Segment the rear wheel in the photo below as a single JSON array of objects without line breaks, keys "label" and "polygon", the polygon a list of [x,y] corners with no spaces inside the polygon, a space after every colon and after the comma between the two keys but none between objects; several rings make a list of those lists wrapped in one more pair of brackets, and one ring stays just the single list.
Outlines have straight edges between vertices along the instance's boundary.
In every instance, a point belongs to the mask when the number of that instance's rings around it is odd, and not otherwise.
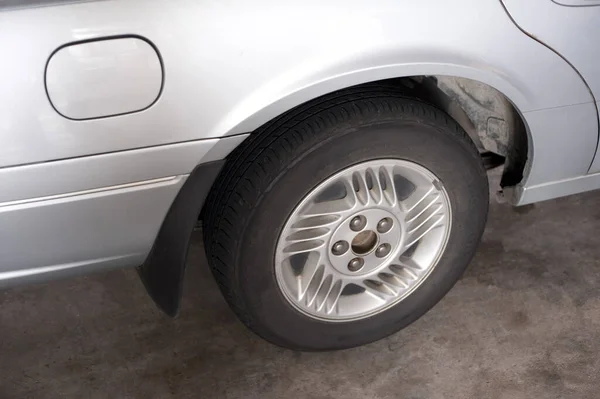
[{"label": "rear wheel", "polygon": [[392,89],[369,92],[347,92],[343,97],[327,99],[319,104],[298,109],[258,131],[232,155],[209,198],[205,212],[205,244],[210,265],[226,299],[243,322],[260,336],[276,344],[294,349],[321,350],[347,348],[380,339],[410,324],[440,300],[458,279],[472,257],[484,228],[488,204],[487,177],[477,150],[457,124],[441,111],[427,104],[400,97]]}]

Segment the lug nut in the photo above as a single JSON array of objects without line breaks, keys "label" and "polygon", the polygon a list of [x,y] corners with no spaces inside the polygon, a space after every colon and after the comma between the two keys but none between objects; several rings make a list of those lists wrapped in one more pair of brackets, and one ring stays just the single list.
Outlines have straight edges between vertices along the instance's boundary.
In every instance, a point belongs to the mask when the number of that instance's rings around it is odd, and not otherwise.
[{"label": "lug nut", "polygon": [[353,258],[348,264],[348,270],[352,272],[355,272],[360,270],[364,265],[364,260],[361,258]]},{"label": "lug nut", "polygon": [[346,253],[349,248],[349,244],[345,241],[342,240],[335,243],[332,247],[332,253],[337,256],[339,256],[345,253]]},{"label": "lug nut", "polygon": [[386,243],[382,244],[376,249],[375,254],[378,258],[382,258],[387,256],[390,252],[391,248],[390,244],[389,244]]},{"label": "lug nut", "polygon": [[393,222],[391,218],[386,217],[386,218],[381,219],[378,223],[377,227],[377,231],[382,234],[388,232],[391,228],[393,224]]},{"label": "lug nut", "polygon": [[365,227],[367,222],[366,217],[365,217],[361,215],[354,217],[350,222],[350,228],[354,231],[361,231]]}]

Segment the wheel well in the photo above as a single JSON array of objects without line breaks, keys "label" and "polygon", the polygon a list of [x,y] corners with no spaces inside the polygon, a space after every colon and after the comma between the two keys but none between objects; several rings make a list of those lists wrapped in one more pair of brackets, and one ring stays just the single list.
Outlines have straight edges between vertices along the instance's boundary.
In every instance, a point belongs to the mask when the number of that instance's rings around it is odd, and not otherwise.
[{"label": "wheel well", "polygon": [[[440,91],[446,95],[449,102],[446,111],[465,129],[481,150],[482,154],[491,153],[504,157],[504,169],[500,183],[501,188],[517,185],[523,178],[528,158],[528,137],[525,123],[520,113],[507,97],[489,85],[473,80],[448,76],[429,77],[437,83],[434,89]],[[437,104],[444,109],[444,104]],[[423,80],[429,79],[423,76]]]},{"label": "wheel well", "polygon": [[503,165],[504,168],[500,182],[500,189],[518,184],[523,178],[528,157],[528,139],[524,120],[512,103],[500,92],[486,84],[470,79],[448,76],[414,76],[394,79],[388,81],[406,87],[406,94],[430,103],[444,110],[465,130],[479,150],[487,167],[492,168]]},{"label": "wheel well", "polygon": [[[366,83],[342,89],[311,100],[295,108],[309,106],[331,96],[338,96],[349,90],[355,91],[362,88],[373,90],[374,86],[387,86],[391,85],[402,88],[403,94],[432,104],[448,113],[468,134],[482,155],[487,168],[491,168],[504,165],[499,190],[519,183],[523,178],[528,158],[528,136],[523,118],[507,97],[489,85],[470,79],[448,76],[426,76],[422,75],[388,79]],[[260,131],[266,126],[294,110],[290,110],[268,122],[256,131]]]}]

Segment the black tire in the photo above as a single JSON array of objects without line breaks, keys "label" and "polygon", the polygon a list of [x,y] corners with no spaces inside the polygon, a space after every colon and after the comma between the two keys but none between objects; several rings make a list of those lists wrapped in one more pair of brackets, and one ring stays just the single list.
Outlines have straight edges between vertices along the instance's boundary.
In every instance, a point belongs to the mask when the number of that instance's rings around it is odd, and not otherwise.
[{"label": "black tire", "polygon": [[[440,300],[457,281],[472,258],[484,229],[488,208],[488,184],[485,170],[476,148],[462,129],[443,111],[414,99],[403,98],[394,87],[375,87],[349,90],[294,110],[258,130],[231,155],[209,197],[204,214],[204,237],[208,260],[218,284],[228,303],[243,323],[260,336],[277,345],[296,350],[327,350],[348,348],[378,340],[401,329],[416,320]],[[451,231],[445,250],[434,270],[416,291],[391,308],[368,318],[355,321],[329,323],[306,316],[288,303],[278,287],[274,269],[275,248],[280,231],[292,211],[307,193],[326,178],[353,164],[379,158],[397,158],[417,162],[433,172],[442,182],[448,194],[453,213]]]}]

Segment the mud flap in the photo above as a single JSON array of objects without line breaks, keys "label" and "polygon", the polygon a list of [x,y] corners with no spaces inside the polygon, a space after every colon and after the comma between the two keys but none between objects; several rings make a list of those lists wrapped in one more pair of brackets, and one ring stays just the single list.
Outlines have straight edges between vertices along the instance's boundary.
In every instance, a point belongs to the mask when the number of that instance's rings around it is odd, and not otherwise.
[{"label": "mud flap", "polygon": [[181,300],[185,267],[190,239],[205,200],[217,176],[226,160],[221,160],[199,165],[190,175],[168,211],[151,251],[146,260],[137,270],[140,277],[149,294],[158,307],[168,315],[173,317],[178,314]]}]

